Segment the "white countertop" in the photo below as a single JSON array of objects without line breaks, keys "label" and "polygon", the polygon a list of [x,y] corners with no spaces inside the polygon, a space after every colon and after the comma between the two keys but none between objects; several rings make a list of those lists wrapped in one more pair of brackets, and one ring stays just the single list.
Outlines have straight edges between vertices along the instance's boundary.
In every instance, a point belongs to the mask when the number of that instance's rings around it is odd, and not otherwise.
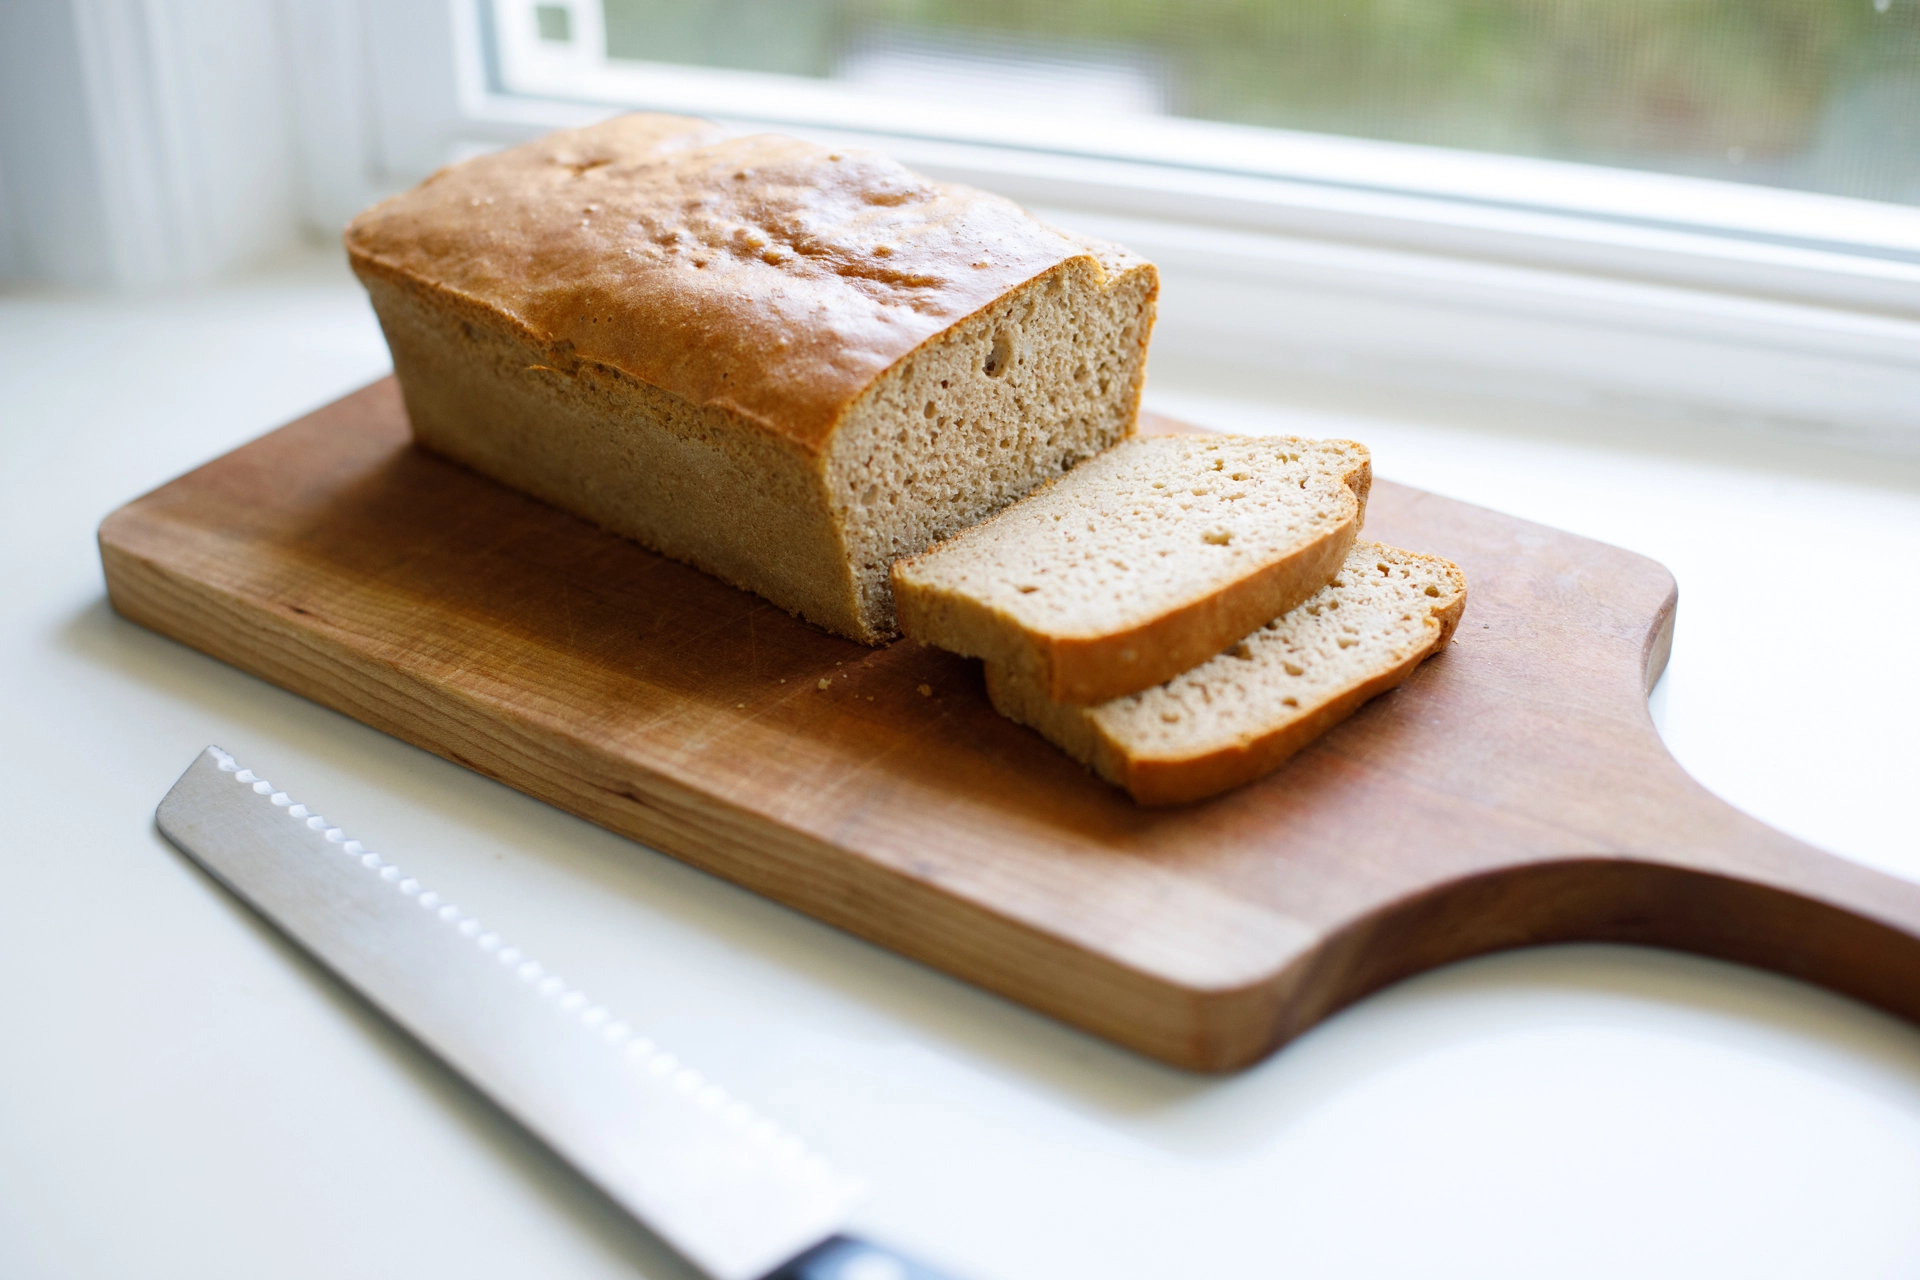
[{"label": "white countertop", "polygon": [[[1914,1276],[1920,1263],[1920,1032],[1856,1004],[1769,974],[1629,947],[1564,947],[1472,961],[1400,985],[1335,1018],[1260,1066],[1217,1080],[1160,1067],[756,898],[122,621],[106,607],[92,531],[120,502],[386,371],[386,351],[357,287],[324,256],[223,287],[164,299],[0,296],[0,437],[5,447],[4,812],[9,840],[0,906],[0,1274],[10,1277],[687,1276],[584,1185],[196,871],[153,830],[152,808],[200,747],[214,741],[335,817],[876,1187],[860,1226],[969,1280],[1153,1277]],[[1799,445],[1540,413],[1461,424],[1417,414],[1311,409],[1195,369],[1155,366],[1151,403],[1212,426],[1351,434],[1371,444],[1380,474],[1627,546],[1666,562],[1682,588],[1676,648],[1653,707],[1675,755],[1721,795],[1805,840],[1919,880],[1920,681],[1910,654],[1920,634],[1920,466],[1822,455]]]}]

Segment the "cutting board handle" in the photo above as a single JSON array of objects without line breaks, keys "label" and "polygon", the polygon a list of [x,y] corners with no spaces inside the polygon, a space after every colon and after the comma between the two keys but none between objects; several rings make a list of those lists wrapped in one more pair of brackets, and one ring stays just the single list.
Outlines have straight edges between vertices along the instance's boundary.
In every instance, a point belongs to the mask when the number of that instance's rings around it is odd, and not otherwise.
[{"label": "cutting board handle", "polygon": [[1525,862],[1470,875],[1396,902],[1334,936],[1307,958],[1300,980],[1301,1000],[1284,1040],[1338,1009],[1400,979],[1456,960],[1521,947],[1580,942],[1616,942],[1690,952],[1766,969],[1845,994],[1914,1023],[1920,1023],[1920,886],[1822,852],[1723,807],[1747,838],[1699,856],[1646,854],[1571,856]]}]

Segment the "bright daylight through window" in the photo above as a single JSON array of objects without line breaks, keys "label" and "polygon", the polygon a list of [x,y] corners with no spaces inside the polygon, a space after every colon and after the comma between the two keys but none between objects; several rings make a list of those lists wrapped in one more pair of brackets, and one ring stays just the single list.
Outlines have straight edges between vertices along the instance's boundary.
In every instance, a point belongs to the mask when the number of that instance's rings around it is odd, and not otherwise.
[{"label": "bright daylight through window", "polygon": [[609,62],[703,67],[820,81],[903,101],[1103,118],[1166,115],[1713,177],[1885,201],[1920,203],[1920,0],[1193,0],[1073,0],[1041,5],[1009,0],[606,0],[603,4],[537,4],[537,35],[548,44],[591,43]]},{"label": "bright daylight through window", "polygon": [[1636,405],[1736,425],[1763,422],[1881,442],[1913,440],[1916,373],[1909,357],[1920,277],[1920,0],[1065,0],[1051,5],[982,0],[479,0],[467,13],[468,121],[497,121],[483,146],[625,107],[711,117],[737,129],[793,132],[880,149],[923,172],[1002,193],[1062,225],[1129,245],[1159,262],[1167,282],[1155,350],[1162,364],[1189,355],[1317,384],[1557,404]]}]

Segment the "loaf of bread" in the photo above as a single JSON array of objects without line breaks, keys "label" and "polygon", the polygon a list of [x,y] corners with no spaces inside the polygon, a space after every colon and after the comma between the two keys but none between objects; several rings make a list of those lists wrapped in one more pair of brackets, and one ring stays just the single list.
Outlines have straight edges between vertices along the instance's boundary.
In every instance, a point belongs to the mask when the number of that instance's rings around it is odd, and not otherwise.
[{"label": "loaf of bread", "polygon": [[344,240],[389,342],[415,438],[422,445],[761,595],[823,627],[870,644],[895,634],[889,565],[994,512],[1132,433],[1157,293],[1154,267],[1119,249],[1049,229],[1003,198],[919,177],[881,156],[769,136],[726,139],[713,126],[680,117],[631,115],[462,163],[357,217]]},{"label": "loaf of bread", "polygon": [[986,662],[1051,701],[1091,705],[1156,686],[1209,659],[1259,625],[1286,612],[1324,586],[1343,564],[1361,526],[1371,479],[1369,451],[1352,441],[1212,435],[1137,437],[1076,469],[991,519],[964,530],[925,553],[896,562],[892,575],[901,628],[909,636]]},{"label": "loaf of bread", "polygon": [[1291,612],[1254,630],[1229,650],[1153,689],[1089,708],[1053,701],[1018,672],[987,664],[988,693],[999,712],[1034,728],[1144,805],[1198,801],[1270,772],[1374,696],[1400,683],[1451,638],[1464,608],[1467,584],[1457,567],[1442,559],[1360,541],[1332,581]]}]

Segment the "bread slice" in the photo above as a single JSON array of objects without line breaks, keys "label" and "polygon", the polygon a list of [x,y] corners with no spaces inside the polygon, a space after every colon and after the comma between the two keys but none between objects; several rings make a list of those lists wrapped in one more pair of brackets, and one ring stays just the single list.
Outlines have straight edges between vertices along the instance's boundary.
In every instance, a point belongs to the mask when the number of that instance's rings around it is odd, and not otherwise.
[{"label": "bread slice", "polygon": [[1341,566],[1361,525],[1372,473],[1366,447],[1349,441],[1195,435],[1134,438],[1080,467],[995,517],[893,567],[893,586],[901,629],[909,636],[993,664],[1052,701],[1090,705],[1152,687],[1188,670],[1317,591]]},{"label": "bread slice", "polygon": [[1372,697],[1402,682],[1421,661],[1447,645],[1465,605],[1466,580],[1452,562],[1362,541],[1353,548],[1335,579],[1294,610],[1254,630],[1231,649],[1153,689],[1087,708],[1050,700],[1018,672],[990,663],[986,667],[988,693],[1000,713],[1034,728],[1143,804],[1160,805],[1196,801],[1252,780],[1271,771]]},{"label": "bread slice", "polygon": [[345,243],[389,341],[415,439],[428,448],[761,595],[823,627],[870,644],[895,635],[890,563],[985,517],[1133,432],[1158,284],[1153,266],[1119,248],[1053,230],[1001,197],[921,177],[880,155],[772,136],[729,138],[705,121],[634,114],[467,161],[358,216]]}]

